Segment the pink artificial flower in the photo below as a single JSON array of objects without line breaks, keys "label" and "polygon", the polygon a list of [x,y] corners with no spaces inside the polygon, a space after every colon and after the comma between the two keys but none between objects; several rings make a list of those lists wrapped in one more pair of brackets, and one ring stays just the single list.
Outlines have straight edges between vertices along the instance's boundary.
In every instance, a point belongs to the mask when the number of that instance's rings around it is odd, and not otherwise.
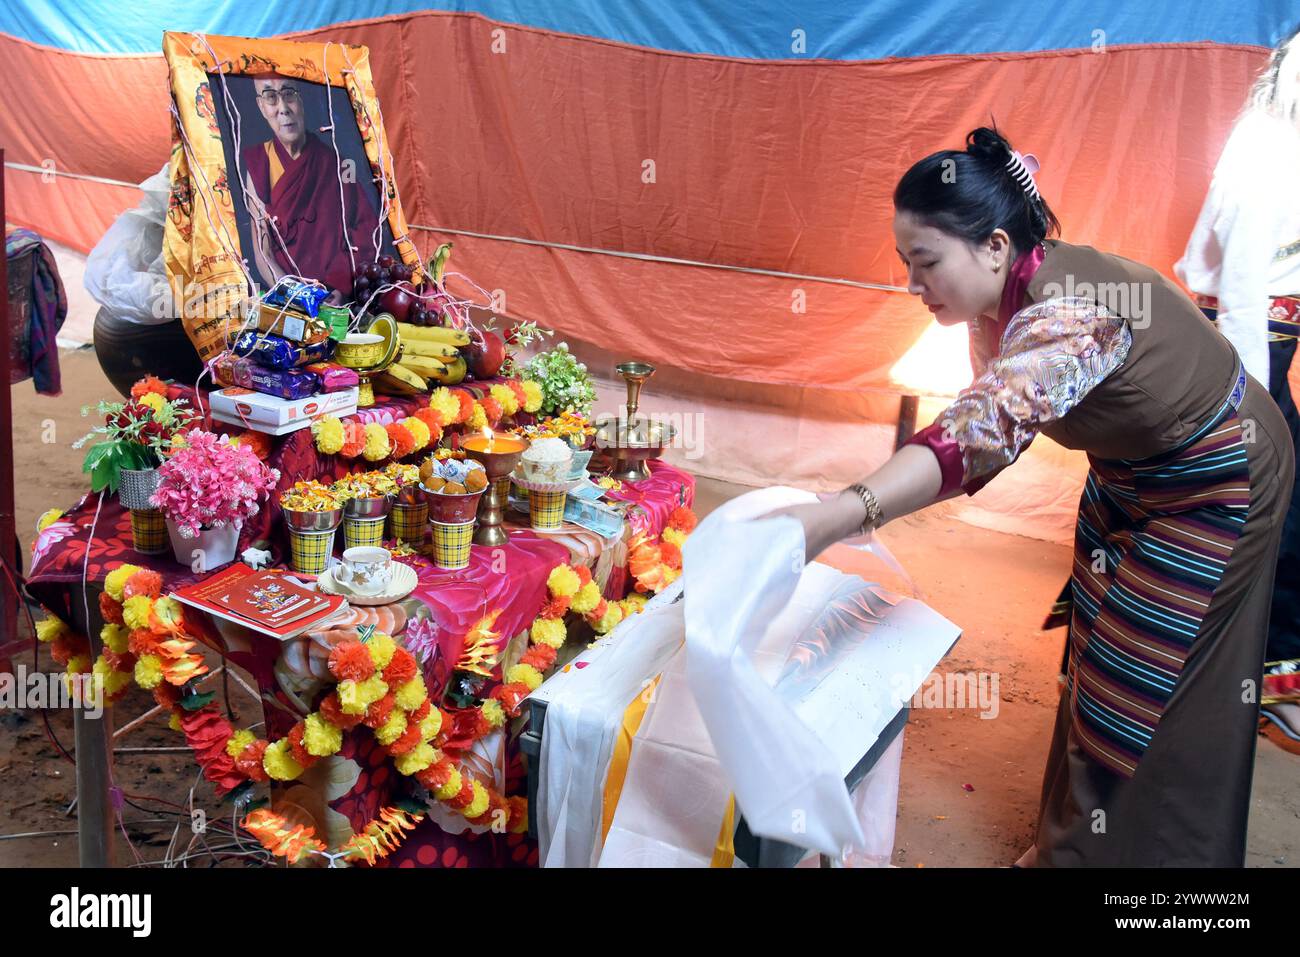
[{"label": "pink artificial flower", "polygon": [[196,536],[201,529],[224,526],[245,520],[258,512],[260,499],[274,491],[280,473],[261,462],[247,445],[233,446],[215,434],[194,429],[184,435],[185,445],[160,466],[159,486],[152,500],[187,538]]}]

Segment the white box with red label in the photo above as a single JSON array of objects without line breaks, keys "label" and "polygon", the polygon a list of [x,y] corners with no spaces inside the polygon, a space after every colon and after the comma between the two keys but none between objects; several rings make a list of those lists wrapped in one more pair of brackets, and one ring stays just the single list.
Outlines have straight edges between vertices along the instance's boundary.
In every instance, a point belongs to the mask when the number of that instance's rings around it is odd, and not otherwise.
[{"label": "white box with red label", "polygon": [[299,399],[284,399],[237,387],[230,387],[212,392],[208,396],[213,420],[277,436],[308,427],[316,419],[326,414],[341,417],[354,414],[358,407],[358,388],[354,387],[336,392],[315,395]]}]

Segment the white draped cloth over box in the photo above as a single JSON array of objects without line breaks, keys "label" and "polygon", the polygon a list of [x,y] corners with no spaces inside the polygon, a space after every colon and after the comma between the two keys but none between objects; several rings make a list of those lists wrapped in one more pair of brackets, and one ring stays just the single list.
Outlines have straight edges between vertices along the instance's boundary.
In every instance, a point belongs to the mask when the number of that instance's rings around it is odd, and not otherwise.
[{"label": "white draped cloth over box", "polygon": [[[756,519],[777,508],[816,499],[795,489],[773,488],[749,493],[710,513],[687,541],[683,577],[583,658],[584,667],[564,670],[538,690],[547,703],[536,808],[542,862],[546,866],[710,866],[731,795],[752,833],[845,860],[887,863],[892,849],[901,735],[851,796],[843,781],[959,636],[958,628],[922,604],[817,563],[805,565],[802,527],[793,518]],[[625,778],[607,838],[600,840],[606,775],[626,706],[658,676],[628,757]]]}]

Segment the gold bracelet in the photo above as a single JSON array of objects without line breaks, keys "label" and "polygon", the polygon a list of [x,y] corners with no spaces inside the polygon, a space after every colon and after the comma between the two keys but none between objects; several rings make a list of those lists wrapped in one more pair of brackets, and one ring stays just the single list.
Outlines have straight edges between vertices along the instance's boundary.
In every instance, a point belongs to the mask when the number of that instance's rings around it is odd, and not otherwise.
[{"label": "gold bracelet", "polygon": [[858,533],[860,535],[865,535],[868,531],[879,527],[883,520],[883,513],[875,494],[867,487],[860,483],[854,483],[847,488],[854,492],[861,500],[866,510],[866,517]]}]

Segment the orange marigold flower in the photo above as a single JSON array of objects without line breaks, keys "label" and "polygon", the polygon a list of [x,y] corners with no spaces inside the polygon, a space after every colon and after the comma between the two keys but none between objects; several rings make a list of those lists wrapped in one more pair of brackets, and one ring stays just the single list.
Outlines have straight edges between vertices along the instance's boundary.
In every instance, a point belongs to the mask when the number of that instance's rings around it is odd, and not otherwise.
[{"label": "orange marigold flower", "polygon": [[67,634],[53,640],[50,645],[51,658],[59,665],[66,666],[71,658],[81,655],[89,655],[89,643],[85,637],[77,634]]},{"label": "orange marigold flower", "polygon": [[385,425],[385,429],[392,447],[392,457],[398,459],[404,458],[415,451],[416,444],[415,439],[410,430],[400,422]]},{"label": "orange marigold flower", "polygon": [[479,401],[490,424],[494,426],[498,424],[503,414],[503,409],[499,402],[490,396],[485,396]]},{"label": "orange marigold flower", "polygon": [[668,526],[688,534],[695,529],[698,520],[694,512],[685,505],[676,507],[670,515],[668,521]]},{"label": "orange marigold flower", "polygon": [[682,554],[680,549],[675,545],[669,542],[661,542],[659,545],[660,555],[662,562],[671,568],[679,570],[682,568]]},{"label": "orange marigold flower", "polygon": [[417,781],[431,791],[446,785],[451,778],[452,773],[456,770],[456,765],[450,760],[445,758],[434,763],[416,775]]},{"label": "orange marigold flower", "polygon": [[589,566],[579,564],[571,566],[578,577],[580,582],[580,587],[584,586],[592,580],[591,572]]},{"label": "orange marigold flower", "polygon": [[457,399],[460,404],[460,409],[455,420],[457,424],[466,422],[473,413],[474,400],[468,392],[460,389],[453,389],[452,393]]},{"label": "orange marigold flower", "polygon": [[152,655],[157,655],[161,653],[159,649],[160,642],[158,637],[149,629],[134,629],[130,634],[128,640],[128,649],[137,656]]},{"label": "orange marigold flower", "polygon": [[473,786],[474,780],[470,774],[462,774],[462,787],[458,794],[453,797],[446,802],[452,807],[457,809],[468,807],[472,802],[474,798],[474,793]]},{"label": "orange marigold flower", "polygon": [[413,417],[417,418],[429,429],[431,437],[430,445],[434,444],[441,436],[443,426],[446,424],[440,412],[430,407],[426,407],[417,410],[413,413]]},{"label": "orange marigold flower", "polygon": [[388,747],[388,754],[397,755],[405,754],[422,742],[421,731],[419,724],[408,720],[405,731]]},{"label": "orange marigold flower", "polygon": [[521,663],[530,665],[542,673],[553,667],[558,650],[544,644],[534,644],[521,657]]},{"label": "orange marigold flower", "polygon": [[168,387],[161,379],[152,375],[147,375],[131,386],[131,397],[137,399],[148,393],[156,393],[166,398]]},{"label": "orange marigold flower", "polygon": [[527,399],[527,394],[521,382],[517,380],[509,380],[506,384],[514,394],[521,410],[525,406]]},{"label": "orange marigold flower", "polygon": [[99,606],[101,615],[106,623],[123,624],[122,605],[111,597],[107,592],[101,592],[99,596]]},{"label": "orange marigold flower", "polygon": [[418,723],[428,716],[432,707],[430,700],[426,697],[420,704],[415,711],[409,713],[408,718],[409,722]]},{"label": "orange marigold flower", "polygon": [[162,577],[158,572],[147,569],[142,569],[130,576],[125,584],[123,592],[124,600],[137,595],[145,595],[152,599],[157,599],[161,595]]},{"label": "orange marigold flower", "polygon": [[527,686],[519,682],[514,682],[499,687],[493,694],[501,703],[506,712],[512,716],[516,714],[520,703],[530,692]]},{"label": "orange marigold flower", "polygon": [[353,459],[359,457],[366,446],[366,437],[364,427],[354,420],[343,421],[344,433],[344,439],[343,444],[338,454],[346,459]]},{"label": "orange marigold flower", "polygon": [[359,682],[370,678],[374,672],[374,664],[368,649],[361,642],[354,640],[347,640],[340,643],[333,648],[330,655],[328,665],[330,673],[339,681],[352,680]]},{"label": "orange marigold flower", "polygon": [[257,783],[264,783],[270,780],[263,766],[263,756],[268,745],[267,741],[258,739],[248,746],[235,758],[235,766],[237,770],[244,774],[251,780]]},{"label": "orange marigold flower", "polygon": [[362,722],[368,727],[376,729],[385,723],[390,715],[395,704],[395,697],[391,690],[382,698],[374,702],[368,707]]},{"label": "orange marigold flower", "polygon": [[352,728],[361,723],[365,714],[351,714],[343,712],[336,692],[332,691],[320,701],[318,709],[323,717],[331,724],[344,730]]},{"label": "orange marigold flower", "polygon": [[290,744],[290,749],[294,760],[304,768],[308,768],[319,760],[317,756],[310,753],[304,744],[303,737],[305,730],[305,721],[299,721],[289,732],[288,737]]},{"label": "orange marigold flower", "polygon": [[585,616],[589,622],[597,622],[605,615],[608,610],[608,601],[602,597],[596,607]]},{"label": "orange marigold flower", "polygon": [[382,672],[383,681],[391,688],[399,687],[415,676],[418,666],[416,659],[406,649],[398,647],[388,665]]},{"label": "orange marigold flower", "polygon": [[538,617],[550,619],[562,618],[569,610],[572,600],[571,596],[557,596],[548,599],[541,608]]}]

